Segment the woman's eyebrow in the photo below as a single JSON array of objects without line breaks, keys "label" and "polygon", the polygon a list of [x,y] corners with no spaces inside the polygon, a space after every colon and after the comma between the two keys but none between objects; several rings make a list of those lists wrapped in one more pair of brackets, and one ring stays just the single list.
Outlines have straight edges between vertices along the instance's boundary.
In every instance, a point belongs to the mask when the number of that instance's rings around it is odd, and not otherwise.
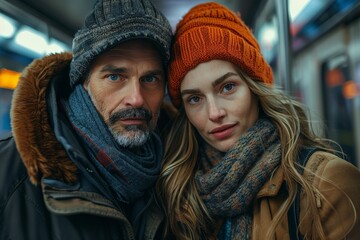
[{"label": "woman's eyebrow", "polygon": [[233,72],[229,72],[227,73],[213,81],[212,86],[215,87],[220,84],[225,80],[231,76],[238,76],[238,74]]},{"label": "woman's eyebrow", "polygon": [[[238,74],[233,72],[229,72],[216,79],[212,82],[212,86],[215,87],[220,84],[224,81],[231,76],[238,76]],[[181,96],[188,94],[197,94],[201,92],[200,89],[185,89],[181,91]]]},{"label": "woman's eyebrow", "polygon": [[200,90],[198,89],[186,89],[181,91],[181,96],[188,94],[196,94],[200,93]]}]

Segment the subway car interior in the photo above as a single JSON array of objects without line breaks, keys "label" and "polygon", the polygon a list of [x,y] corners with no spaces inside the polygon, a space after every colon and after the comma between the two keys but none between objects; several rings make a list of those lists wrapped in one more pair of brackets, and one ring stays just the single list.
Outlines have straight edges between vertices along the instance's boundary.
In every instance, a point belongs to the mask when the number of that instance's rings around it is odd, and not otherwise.
[{"label": "subway car interior", "polygon": [[[273,70],[275,84],[303,103],[307,108],[313,129],[321,135],[338,142],[347,156],[347,160],[360,168],[360,0],[236,0],[216,0],[220,3],[239,13],[252,30],[259,43],[263,54]],[[11,131],[10,111],[12,95],[21,73],[33,60],[54,52],[71,51],[72,39],[75,33],[83,24],[84,19],[90,12],[96,0],[0,0],[0,134],[5,134]],[[173,29],[182,17],[192,6],[205,1],[199,0],[152,0],[158,6],[169,20]]]}]

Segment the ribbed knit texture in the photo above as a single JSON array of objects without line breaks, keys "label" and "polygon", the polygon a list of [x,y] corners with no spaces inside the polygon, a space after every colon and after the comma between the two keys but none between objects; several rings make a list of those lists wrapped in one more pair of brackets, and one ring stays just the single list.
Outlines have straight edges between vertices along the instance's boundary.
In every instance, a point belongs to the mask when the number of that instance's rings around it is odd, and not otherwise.
[{"label": "ribbed knit texture", "polygon": [[73,59],[71,63],[70,76],[72,86],[81,80],[83,75],[85,74],[92,60],[102,52],[115,46],[122,42],[133,39],[147,39],[153,42],[158,48],[166,65],[170,57],[170,48],[172,33],[171,27],[165,16],[154,6],[150,0],[98,0],[95,5],[92,13],[86,18],[84,26],[77,32],[73,41]]},{"label": "ribbed knit texture", "polygon": [[218,239],[250,239],[252,218],[252,204],[254,199],[259,191],[272,174],[281,161],[281,147],[279,135],[275,125],[269,120],[260,118],[246,133],[245,132],[229,151],[225,154],[218,151],[206,143],[203,144],[201,150],[202,155],[200,163],[201,168],[196,174],[196,182],[198,191],[208,210],[212,216],[216,219],[220,218],[224,220],[223,226],[218,234]]},{"label": "ribbed knit texture", "polygon": [[169,93],[174,106],[179,107],[181,103],[180,88],[181,82],[187,73],[201,63],[216,59],[225,60],[233,63],[241,68],[247,74],[255,80],[261,81],[268,84],[272,84],[273,80],[272,71],[270,67],[266,62],[262,55],[258,44],[252,33],[239,16],[220,4],[216,3],[200,4],[191,9],[177,25],[169,68]]}]

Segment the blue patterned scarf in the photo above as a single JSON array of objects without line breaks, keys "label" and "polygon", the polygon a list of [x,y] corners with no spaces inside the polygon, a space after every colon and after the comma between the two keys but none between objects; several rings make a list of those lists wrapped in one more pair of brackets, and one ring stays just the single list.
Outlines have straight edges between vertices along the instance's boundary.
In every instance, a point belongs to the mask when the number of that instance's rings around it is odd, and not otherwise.
[{"label": "blue patterned scarf", "polygon": [[[156,133],[151,133],[150,138],[144,145],[136,148],[122,147],[115,140],[108,127],[100,116],[86,91],[81,84],[77,84],[69,97],[68,101],[63,101],[63,105],[66,113],[76,132],[84,144],[90,158],[86,168],[91,168],[98,173],[102,179],[92,179],[88,181],[98,181],[103,180],[110,188],[115,196],[115,200],[121,203],[131,203],[145,194],[146,191],[153,186],[160,172],[160,162],[163,152],[161,140]],[[84,174],[91,178],[96,178],[88,173],[90,169],[85,169]],[[100,189],[104,195],[109,197],[108,193]],[[85,164],[77,162],[76,164],[84,165]],[[78,169],[84,169],[83,165]]]}]

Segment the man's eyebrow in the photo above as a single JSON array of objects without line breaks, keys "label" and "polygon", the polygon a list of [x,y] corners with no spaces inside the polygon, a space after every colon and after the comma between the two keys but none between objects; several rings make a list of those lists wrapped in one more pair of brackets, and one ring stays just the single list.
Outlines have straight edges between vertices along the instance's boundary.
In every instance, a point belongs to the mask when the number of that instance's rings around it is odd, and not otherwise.
[{"label": "man's eyebrow", "polygon": [[150,70],[145,72],[143,75],[147,76],[150,75],[154,75],[152,76],[157,75],[163,75],[164,73],[164,71],[160,69],[156,69],[154,70]]},{"label": "man's eyebrow", "polygon": [[227,73],[222,76],[218,78],[214,81],[213,80],[212,86],[214,87],[220,84],[225,80],[231,76],[238,76],[238,74],[233,72],[229,72]]},{"label": "man's eyebrow", "polygon": [[[117,73],[124,73],[128,72],[128,69],[124,67],[119,67],[112,65],[105,65],[105,66],[101,68],[100,72],[102,73],[106,72]],[[156,70],[151,70],[147,71],[143,74],[144,76],[151,75],[163,75],[164,73],[165,72],[161,69],[154,69]]]},{"label": "man's eyebrow", "polygon": [[101,68],[100,72],[103,73],[107,72],[116,73],[123,73],[127,72],[127,69],[123,67],[117,67],[113,65],[105,65],[105,66]]}]

